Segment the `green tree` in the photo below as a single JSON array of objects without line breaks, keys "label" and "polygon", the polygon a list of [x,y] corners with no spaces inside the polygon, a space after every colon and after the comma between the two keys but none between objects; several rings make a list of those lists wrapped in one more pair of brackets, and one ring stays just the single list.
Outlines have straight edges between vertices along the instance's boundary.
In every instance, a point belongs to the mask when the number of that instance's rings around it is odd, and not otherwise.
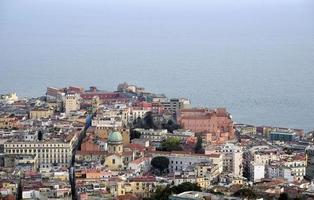
[{"label": "green tree", "polygon": [[168,185],[166,187],[162,188],[163,187],[158,187],[154,193],[150,198],[144,199],[147,200],[168,200],[170,195],[175,194],[177,194],[188,191],[201,191],[201,188],[195,183],[185,182],[177,186],[172,186],[172,187]]},{"label": "green tree", "polygon": [[173,133],[174,130],[176,130],[180,129],[180,126],[175,122],[171,119],[170,119],[166,122],[168,123],[163,123],[162,126],[163,129],[167,129],[168,132]]},{"label": "green tree", "polygon": [[141,135],[142,134],[134,129],[130,129],[130,138],[131,140],[136,138],[140,138]]},{"label": "green tree", "polygon": [[154,123],[153,116],[152,117],[152,112],[147,112],[144,117],[143,119],[144,123],[144,128],[147,129],[155,129],[156,127]]},{"label": "green tree", "polygon": [[244,198],[252,199],[256,199],[257,197],[257,196],[253,190],[249,188],[243,188],[234,193],[234,196]]},{"label": "green tree", "polygon": [[155,192],[152,196],[151,200],[168,200],[169,196],[173,193],[172,190],[173,189],[169,186],[167,186],[164,188],[158,187]]},{"label": "green tree", "polygon": [[151,161],[151,164],[154,169],[158,169],[160,173],[163,173],[167,168],[168,170],[169,164],[169,159],[167,157],[161,156],[156,156],[158,157],[154,157]]},{"label": "green tree", "polygon": [[289,197],[287,193],[281,193],[278,199],[279,200],[289,200]]},{"label": "green tree", "polygon": [[204,152],[203,148],[202,144],[203,146],[203,141],[201,136],[198,136],[197,138],[197,142],[194,149],[195,151],[195,153],[203,153]]},{"label": "green tree", "polygon": [[180,139],[174,137],[170,137],[168,138],[161,143],[161,147],[163,151],[181,151],[182,149],[180,142]]},{"label": "green tree", "polygon": [[174,186],[172,189],[173,193],[179,194],[180,193],[187,191],[201,191],[201,188],[195,183],[185,182],[177,186]]}]

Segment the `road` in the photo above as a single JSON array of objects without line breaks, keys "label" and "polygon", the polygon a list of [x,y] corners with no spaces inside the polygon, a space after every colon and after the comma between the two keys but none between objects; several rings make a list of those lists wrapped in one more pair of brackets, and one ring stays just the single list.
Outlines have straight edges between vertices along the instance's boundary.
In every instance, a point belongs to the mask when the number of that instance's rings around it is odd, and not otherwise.
[{"label": "road", "polygon": [[68,168],[69,174],[69,179],[71,187],[72,200],[76,200],[78,199],[78,195],[76,190],[75,169],[75,156],[77,151],[80,147],[83,140],[86,136],[86,132],[87,130],[91,125],[91,120],[94,115],[94,114],[92,115],[87,117],[86,121],[86,125],[82,131],[81,132],[79,136],[78,141],[74,147],[72,153],[71,163],[69,169]]}]

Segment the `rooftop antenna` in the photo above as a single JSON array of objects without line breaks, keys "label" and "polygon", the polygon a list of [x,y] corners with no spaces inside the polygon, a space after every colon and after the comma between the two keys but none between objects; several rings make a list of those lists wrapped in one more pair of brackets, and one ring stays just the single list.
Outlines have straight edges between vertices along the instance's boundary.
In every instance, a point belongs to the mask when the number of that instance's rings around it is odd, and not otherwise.
[{"label": "rooftop antenna", "polygon": [[113,126],[113,130],[115,133],[116,129],[116,122],[114,118],[112,119],[114,119]]}]

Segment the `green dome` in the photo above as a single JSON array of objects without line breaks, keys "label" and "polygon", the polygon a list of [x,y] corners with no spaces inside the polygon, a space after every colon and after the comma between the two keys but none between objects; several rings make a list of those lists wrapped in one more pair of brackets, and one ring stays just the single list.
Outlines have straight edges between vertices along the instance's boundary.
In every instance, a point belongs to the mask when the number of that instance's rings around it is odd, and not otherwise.
[{"label": "green dome", "polygon": [[123,139],[121,133],[119,132],[111,132],[109,135],[108,139],[108,143],[121,143]]}]

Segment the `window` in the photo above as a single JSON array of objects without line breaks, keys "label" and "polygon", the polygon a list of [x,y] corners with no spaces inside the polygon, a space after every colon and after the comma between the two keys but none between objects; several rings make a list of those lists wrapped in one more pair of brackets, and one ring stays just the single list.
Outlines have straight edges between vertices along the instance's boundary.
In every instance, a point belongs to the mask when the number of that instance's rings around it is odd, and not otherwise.
[{"label": "window", "polygon": [[112,164],[115,164],[115,159],[112,159]]}]

